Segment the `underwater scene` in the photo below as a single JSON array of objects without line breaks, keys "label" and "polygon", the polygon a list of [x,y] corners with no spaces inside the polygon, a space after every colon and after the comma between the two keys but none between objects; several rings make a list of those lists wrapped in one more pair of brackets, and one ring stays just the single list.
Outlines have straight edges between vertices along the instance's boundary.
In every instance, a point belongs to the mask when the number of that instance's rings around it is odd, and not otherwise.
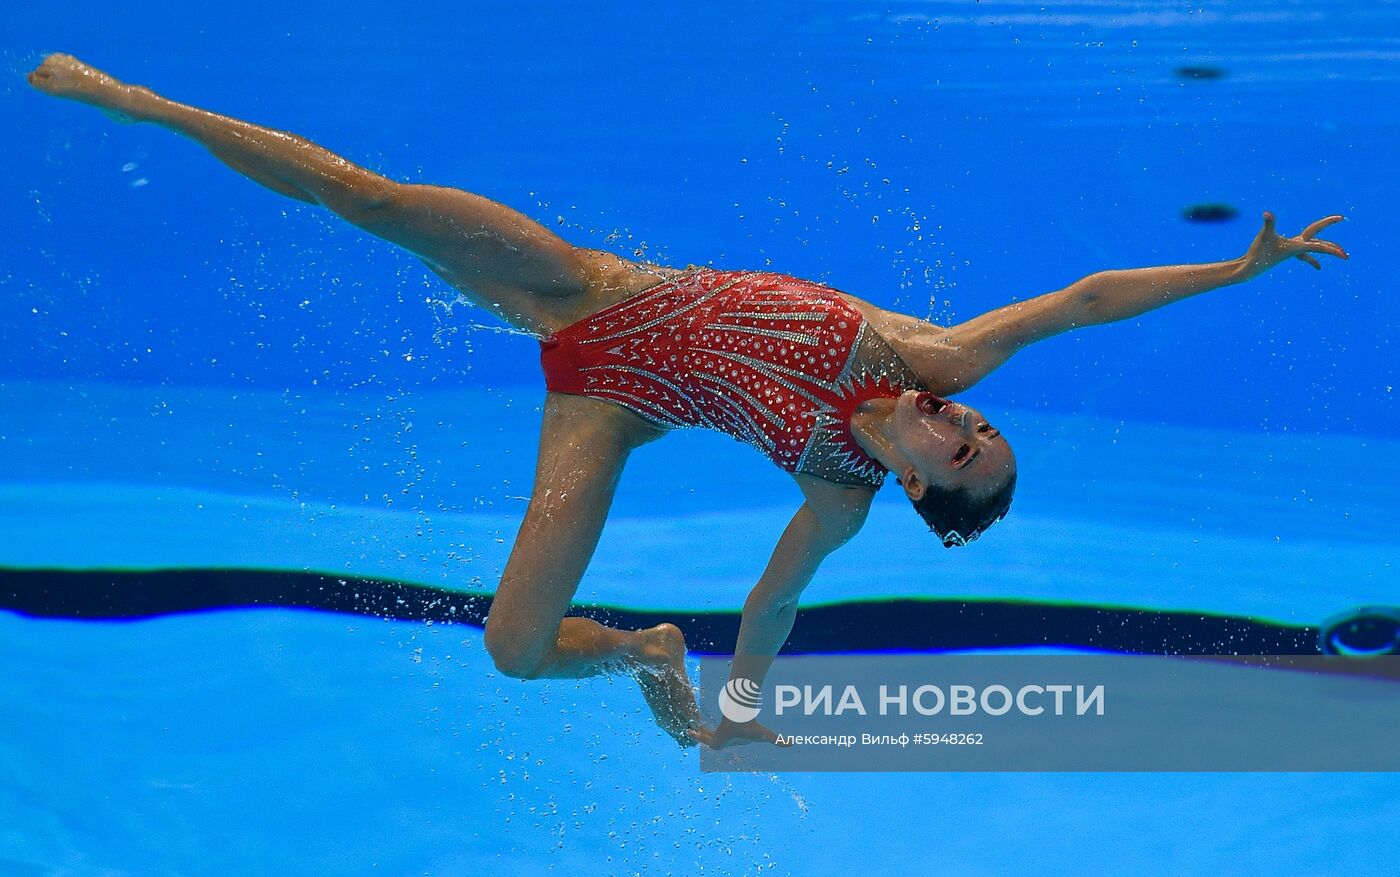
[{"label": "underwater scene", "polygon": [[[1179,659],[1329,655],[1356,678],[1327,696],[1394,706],[1396,677],[1377,670],[1400,651],[1400,409],[1396,409],[1394,144],[1400,131],[1400,4],[1392,2],[820,2],[188,5],[138,2],[12,8],[0,39],[4,224],[0,277],[0,875],[493,874],[1251,874],[1380,872],[1400,854],[1400,785],[1392,765],[1360,770],[710,770],[701,755],[773,745],[773,730],[720,715],[695,684],[700,660],[803,657],[1151,655]],[[1285,670],[1259,665],[1231,671],[1274,683]]]}]

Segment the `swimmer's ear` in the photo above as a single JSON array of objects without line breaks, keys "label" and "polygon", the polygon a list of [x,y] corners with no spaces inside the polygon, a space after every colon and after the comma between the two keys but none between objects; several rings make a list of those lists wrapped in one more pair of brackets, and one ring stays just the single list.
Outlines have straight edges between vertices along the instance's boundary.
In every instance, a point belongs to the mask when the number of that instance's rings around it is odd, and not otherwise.
[{"label": "swimmer's ear", "polygon": [[922,481],[914,468],[910,465],[896,481],[903,489],[909,499],[914,502],[921,500],[925,493],[927,487]]}]

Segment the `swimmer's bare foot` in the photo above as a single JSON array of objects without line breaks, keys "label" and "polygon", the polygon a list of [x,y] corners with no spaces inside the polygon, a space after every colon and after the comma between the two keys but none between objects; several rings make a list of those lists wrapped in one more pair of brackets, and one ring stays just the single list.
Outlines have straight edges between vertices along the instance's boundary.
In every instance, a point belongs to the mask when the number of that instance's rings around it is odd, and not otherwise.
[{"label": "swimmer's bare foot", "polygon": [[686,648],[683,633],[673,624],[662,624],[639,632],[634,661],[634,672],[647,703],[653,712],[658,725],[684,747],[697,744],[687,733],[690,729],[703,726],[694,692],[687,677],[685,665]]},{"label": "swimmer's bare foot", "polygon": [[27,75],[28,82],[36,89],[50,95],[73,100],[99,107],[119,122],[132,122],[137,120],[136,110],[140,100],[152,96],[148,90],[126,84],[103,72],[80,61],[71,55],[51,54],[34,70]]}]

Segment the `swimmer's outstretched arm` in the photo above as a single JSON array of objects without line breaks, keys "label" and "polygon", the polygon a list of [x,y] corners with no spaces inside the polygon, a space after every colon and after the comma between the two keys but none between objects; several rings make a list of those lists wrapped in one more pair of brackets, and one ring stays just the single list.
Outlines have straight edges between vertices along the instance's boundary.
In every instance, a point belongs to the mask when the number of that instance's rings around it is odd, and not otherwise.
[{"label": "swimmer's outstretched arm", "polygon": [[[744,678],[760,686],[775,657],[791,633],[796,618],[798,599],[825,558],[852,538],[864,525],[874,494],[872,490],[839,486],[804,474],[794,477],[806,499],[783,533],[762,576],[744,603],[730,679]],[[699,727],[688,732],[691,739],[716,749],[735,743],[776,742],[776,734],[755,721],[740,725],[725,718],[713,729]]]},{"label": "swimmer's outstretched arm", "polygon": [[896,325],[880,328],[915,369],[938,391],[949,395],[971,387],[1026,346],[1072,329],[1124,320],[1204,292],[1249,280],[1294,257],[1320,269],[1315,253],[1346,259],[1348,254],[1336,243],[1315,239],[1316,234],[1344,218],[1335,215],[1313,222],[1296,237],[1282,237],[1276,232],[1274,214],[1265,212],[1262,228],[1245,255],[1236,259],[1212,263],[1105,271],[1090,275],[1061,290],[1000,308],[955,326],[942,329],[904,316]]}]

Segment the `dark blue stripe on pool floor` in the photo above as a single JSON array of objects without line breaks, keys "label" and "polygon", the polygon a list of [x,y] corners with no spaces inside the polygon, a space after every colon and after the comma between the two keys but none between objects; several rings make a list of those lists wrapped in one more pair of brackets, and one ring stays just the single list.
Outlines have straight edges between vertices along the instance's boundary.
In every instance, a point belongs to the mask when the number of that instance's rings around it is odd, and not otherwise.
[{"label": "dark blue stripe on pool floor", "polygon": [[[1140,608],[1012,600],[918,599],[859,600],[801,608],[783,654],[901,651],[937,652],[995,648],[1069,647],[1126,653],[1190,655],[1319,655],[1319,627],[1276,624],[1246,617]],[[175,614],[246,608],[294,608],[408,621],[483,625],[491,605],[491,595],[384,580],[301,572],[245,569],[91,570],[0,570],[0,608],[33,617],[102,621],[146,619]],[[722,654],[732,651],[740,623],[740,611],[642,610],[576,603],[571,612],[618,628],[637,629],[668,621],[681,626],[693,653]]]}]

